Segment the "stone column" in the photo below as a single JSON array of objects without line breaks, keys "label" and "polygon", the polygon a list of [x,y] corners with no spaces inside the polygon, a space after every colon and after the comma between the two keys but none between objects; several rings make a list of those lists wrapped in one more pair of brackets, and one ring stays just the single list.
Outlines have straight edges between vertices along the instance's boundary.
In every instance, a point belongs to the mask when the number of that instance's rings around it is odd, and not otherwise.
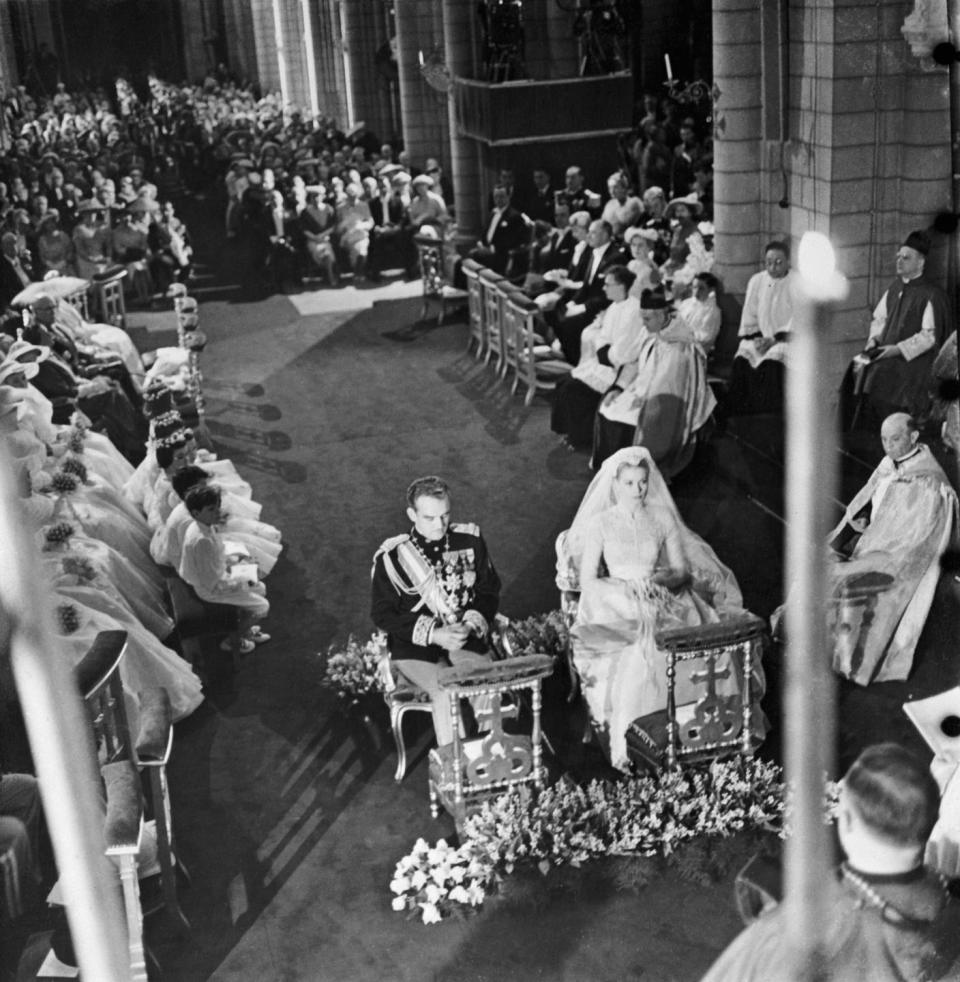
[{"label": "stone column", "polygon": [[201,82],[209,65],[209,59],[203,39],[209,32],[207,19],[209,15],[205,9],[206,0],[195,0],[189,3],[181,3],[179,7],[182,27],[182,53],[186,77],[190,82]]},{"label": "stone column", "polygon": [[716,272],[723,280],[726,293],[743,295],[749,277],[760,268],[763,231],[762,225],[761,180],[763,165],[762,140],[762,72],[761,21],[756,0],[713,0],[713,23],[714,82],[719,92],[715,108],[714,177],[714,208]]},{"label": "stone column", "polygon": [[577,77],[579,70],[578,43],[573,34],[574,14],[562,10],[554,3],[549,3],[545,12],[545,30],[549,55],[549,69],[543,77],[553,79]]},{"label": "stone column", "polygon": [[368,0],[342,0],[342,13],[344,33],[344,42],[349,58],[349,69],[347,81],[356,118],[366,121],[368,129],[378,134],[383,141],[391,136],[392,127],[389,112],[387,82],[377,69],[375,58],[378,49],[387,39],[383,30],[379,7]]},{"label": "stone column", "polygon": [[250,7],[250,0],[227,0],[224,9],[224,18],[228,57],[228,65],[241,82],[258,79],[256,45],[253,29],[253,20]]},{"label": "stone column", "polygon": [[396,0],[396,21],[400,96],[404,145],[414,166],[421,167],[427,157],[445,156],[448,140],[446,105],[447,97],[427,85],[420,70],[419,54],[429,57],[433,52],[435,44],[442,44],[442,38],[433,34],[433,8],[436,0]]},{"label": "stone column", "polygon": [[[450,170],[454,190],[458,236],[463,240],[475,240],[480,233],[483,220],[482,209],[479,149],[476,142],[458,133],[455,99],[451,93],[447,106],[450,138]],[[453,77],[471,77],[474,63],[474,33],[472,20],[475,15],[474,5],[456,0],[443,0],[445,63]]]}]

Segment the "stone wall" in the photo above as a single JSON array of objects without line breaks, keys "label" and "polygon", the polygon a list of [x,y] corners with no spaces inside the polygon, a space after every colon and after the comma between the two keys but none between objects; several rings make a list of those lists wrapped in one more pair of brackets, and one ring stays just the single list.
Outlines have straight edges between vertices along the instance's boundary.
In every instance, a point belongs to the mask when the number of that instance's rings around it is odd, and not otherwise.
[{"label": "stone wall", "polygon": [[[895,249],[911,229],[929,227],[938,212],[951,209],[948,81],[946,69],[935,69],[912,54],[900,31],[910,5],[896,0],[788,0],[788,24],[778,23],[778,5],[754,0],[714,0],[714,73],[718,90],[715,177],[718,270],[730,292],[741,296],[749,274],[758,268],[764,241],[787,235],[795,246],[805,230],[827,233],[837,250],[839,267],[850,280],[850,296],[833,318],[831,370],[836,389],[848,359],[865,341],[871,311],[892,275]],[[941,278],[945,271],[946,241],[936,241],[929,266]],[[784,83],[785,113],[778,113],[778,96]]]}]

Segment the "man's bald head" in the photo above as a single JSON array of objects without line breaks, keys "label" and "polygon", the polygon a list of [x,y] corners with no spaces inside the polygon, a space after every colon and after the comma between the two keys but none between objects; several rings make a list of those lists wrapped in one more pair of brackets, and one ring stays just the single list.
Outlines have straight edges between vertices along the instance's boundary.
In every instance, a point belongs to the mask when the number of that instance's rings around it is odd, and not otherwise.
[{"label": "man's bald head", "polygon": [[910,454],[917,446],[919,439],[919,428],[913,417],[906,413],[898,412],[885,418],[881,427],[881,439],[885,454],[893,460],[896,461]]}]

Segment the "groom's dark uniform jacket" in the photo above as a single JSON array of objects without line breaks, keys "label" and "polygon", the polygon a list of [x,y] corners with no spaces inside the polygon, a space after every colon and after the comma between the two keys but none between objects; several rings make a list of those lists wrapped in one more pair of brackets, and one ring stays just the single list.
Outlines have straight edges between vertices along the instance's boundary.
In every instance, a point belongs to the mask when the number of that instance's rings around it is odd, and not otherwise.
[{"label": "groom's dark uniform jacket", "polygon": [[[444,539],[435,542],[427,541],[415,531],[385,541],[375,555],[372,574],[371,616],[376,627],[386,632],[392,657],[396,660],[420,660],[436,663],[445,653],[444,649],[428,642],[433,628],[442,624],[413,588],[398,556],[398,550],[407,543],[412,543],[434,568],[451,607],[461,616],[468,611],[476,611],[490,627],[498,610],[501,581],[490,559],[486,545],[477,525],[470,523],[453,523]],[[471,635],[464,647],[469,650],[481,652],[488,650],[485,640]]]}]

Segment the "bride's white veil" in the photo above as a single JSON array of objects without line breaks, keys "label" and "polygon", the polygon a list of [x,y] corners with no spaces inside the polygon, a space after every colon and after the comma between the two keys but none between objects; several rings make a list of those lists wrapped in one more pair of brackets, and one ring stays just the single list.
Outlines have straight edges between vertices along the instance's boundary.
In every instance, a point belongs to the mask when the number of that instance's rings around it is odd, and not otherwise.
[{"label": "bride's white veil", "polygon": [[710,602],[722,617],[743,613],[742,595],[732,571],[721,562],[714,551],[704,540],[685,525],[663,477],[646,448],[635,446],[618,451],[605,461],[587,489],[569,530],[561,533],[557,540],[557,585],[562,590],[578,590],[580,559],[584,551],[586,531],[592,518],[616,504],[614,483],[618,470],[625,464],[646,464],[649,476],[646,501],[652,506],[668,513],[674,520],[679,531],[682,547],[692,575],[694,590]]}]

